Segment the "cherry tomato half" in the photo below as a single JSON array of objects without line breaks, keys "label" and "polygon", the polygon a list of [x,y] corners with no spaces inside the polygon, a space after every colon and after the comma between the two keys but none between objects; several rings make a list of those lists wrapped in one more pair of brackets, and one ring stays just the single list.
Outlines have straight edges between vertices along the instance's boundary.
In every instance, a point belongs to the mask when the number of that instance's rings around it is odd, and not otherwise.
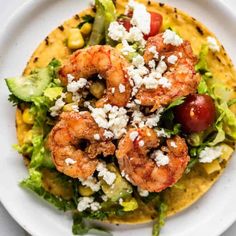
[{"label": "cherry tomato half", "polygon": [[130,21],[132,20],[129,18],[122,18],[118,20],[119,24],[123,25],[127,32],[128,31],[129,33],[129,31],[132,26]]},{"label": "cherry tomato half", "polygon": [[150,32],[149,34],[144,36],[144,37],[146,40],[150,37],[155,35],[158,34],[162,25],[163,19],[162,15],[159,14],[154,12],[150,12],[151,18]]},{"label": "cherry tomato half", "polygon": [[183,130],[187,133],[198,132],[206,130],[210,125],[212,125],[215,119],[216,115],[216,111],[213,99],[210,96],[206,95],[193,94],[188,96],[183,104],[175,108],[175,117],[176,121],[182,125]]}]

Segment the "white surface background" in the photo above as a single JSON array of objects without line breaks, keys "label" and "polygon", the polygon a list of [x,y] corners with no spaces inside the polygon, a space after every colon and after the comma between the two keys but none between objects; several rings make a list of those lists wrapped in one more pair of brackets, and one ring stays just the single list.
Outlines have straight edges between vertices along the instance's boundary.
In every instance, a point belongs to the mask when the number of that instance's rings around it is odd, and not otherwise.
[{"label": "white surface background", "polygon": [[[27,235],[25,231],[12,219],[0,203],[0,235],[3,236],[23,236]],[[4,0],[0,0],[0,9],[2,10],[0,16],[0,21],[2,26],[6,22],[8,18],[12,13],[14,11],[26,0],[10,0],[6,1]],[[236,234],[236,222],[230,229],[221,236],[235,236]],[[230,7],[232,11],[236,9],[236,1],[234,0],[224,0],[229,6]],[[204,236],[206,235],[201,235]]]}]

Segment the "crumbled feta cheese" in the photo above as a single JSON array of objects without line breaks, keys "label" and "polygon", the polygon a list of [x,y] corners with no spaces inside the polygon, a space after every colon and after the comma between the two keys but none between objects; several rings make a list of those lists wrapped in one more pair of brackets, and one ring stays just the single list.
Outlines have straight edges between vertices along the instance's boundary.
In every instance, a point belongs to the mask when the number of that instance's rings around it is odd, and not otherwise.
[{"label": "crumbled feta cheese", "polygon": [[111,89],[112,94],[116,93],[115,92],[115,88],[114,87],[112,88]]},{"label": "crumbled feta cheese", "polygon": [[220,46],[218,44],[216,39],[212,37],[208,36],[207,39],[208,45],[210,50],[212,50],[214,52],[219,52],[220,50]]},{"label": "crumbled feta cheese", "polygon": [[121,107],[113,106],[109,105],[111,104],[107,104],[102,108],[94,108],[86,103],[85,102],[85,106],[87,106],[91,110],[91,114],[98,126],[105,129],[109,129],[114,134],[114,138],[117,139],[121,137],[126,131],[126,129],[129,118],[127,115],[127,110]]},{"label": "crumbled feta cheese", "polygon": [[94,200],[94,198],[92,197],[81,197],[80,199],[79,197],[79,202],[77,206],[78,211],[81,212],[87,209],[88,207],[89,209],[91,204]]},{"label": "crumbled feta cheese", "polygon": [[96,140],[100,140],[100,135],[98,134],[94,134],[94,139]]},{"label": "crumbled feta cheese", "polygon": [[148,62],[148,66],[152,69],[155,69],[156,65],[156,62],[153,60],[152,60]]},{"label": "crumbled feta cheese", "polygon": [[126,36],[126,40],[132,43],[137,42],[141,48],[144,48],[146,43],[146,42],[143,37],[143,34],[139,28],[135,27],[131,27],[129,31]]},{"label": "crumbled feta cheese", "polygon": [[158,86],[159,85],[158,80],[157,80],[151,76],[150,75],[145,77],[144,76],[143,82],[142,80],[144,86],[148,89],[156,89]]},{"label": "crumbled feta cheese", "polygon": [[150,193],[146,190],[144,190],[139,187],[137,189],[140,196],[143,197],[147,197],[149,194]]},{"label": "crumbled feta cheese", "polygon": [[164,38],[163,42],[166,44],[170,44],[174,46],[179,46],[183,43],[183,39],[178,36],[174,31],[167,29],[163,34],[163,40]]},{"label": "crumbled feta cheese", "polygon": [[153,54],[153,58],[156,59],[160,58],[159,57],[159,54],[156,49],[156,46],[152,46],[147,50]]},{"label": "crumbled feta cheese", "polygon": [[121,206],[123,202],[123,198],[119,198],[119,203]]},{"label": "crumbled feta cheese", "polygon": [[119,84],[119,89],[120,93],[124,93],[126,89],[124,85],[123,84]]},{"label": "crumbled feta cheese", "polygon": [[222,148],[221,146],[218,146],[214,147],[206,147],[200,152],[199,157],[199,162],[204,163],[210,163],[214,160],[220,157],[222,153]]},{"label": "crumbled feta cheese", "polygon": [[[131,182],[130,178],[129,178],[128,174],[126,174],[124,170],[122,170],[121,175],[123,177],[128,181]],[[136,185],[134,183],[131,184]]]},{"label": "crumbled feta cheese", "polygon": [[69,84],[70,83],[74,80],[75,77],[73,75],[69,74],[67,74],[67,78]]},{"label": "crumbled feta cheese", "polygon": [[101,197],[104,202],[108,201],[108,197],[106,195],[102,195]]},{"label": "crumbled feta cheese", "polygon": [[146,120],[145,125],[149,127],[150,128],[156,127],[159,121],[160,121],[161,113],[162,113],[164,109],[162,108],[161,108],[158,110],[153,114],[147,117]]},{"label": "crumbled feta cheese", "polygon": [[133,141],[138,137],[139,133],[136,131],[132,131],[129,136],[132,141]]},{"label": "crumbled feta cheese", "polygon": [[82,197],[80,198],[79,199],[79,203],[78,201],[77,209],[79,212],[83,212],[85,210],[89,208],[91,208],[92,211],[96,211],[101,208],[100,204],[98,202],[94,202],[94,197]]},{"label": "crumbled feta cheese", "polygon": [[61,109],[64,107],[65,103],[63,100],[65,98],[65,94],[63,93],[60,98],[57,99],[54,105],[55,106],[53,106],[49,109],[51,113],[50,113],[52,117],[58,116]]},{"label": "crumbled feta cheese", "polygon": [[101,183],[97,182],[96,178],[95,178],[91,176],[89,177],[85,180],[81,178],[78,179],[80,180],[82,185],[90,188],[95,192],[99,191],[100,189],[100,184]]},{"label": "crumbled feta cheese", "polygon": [[154,151],[151,155],[151,159],[152,157],[155,161],[158,167],[159,166],[164,166],[168,164],[169,164],[169,159],[168,155],[164,155],[164,154],[161,150],[158,150]]},{"label": "crumbled feta cheese", "polygon": [[99,73],[98,75],[98,79],[102,80],[103,79],[101,75]]},{"label": "crumbled feta cheese", "polygon": [[130,54],[128,53],[134,53],[135,51],[135,49],[131,46],[128,44],[127,40],[122,40],[122,44],[123,46],[121,50],[121,53],[126,56]]},{"label": "crumbled feta cheese", "polygon": [[171,88],[171,84],[172,85],[170,81],[165,77],[161,77],[158,81],[158,84],[162,86],[164,88]]},{"label": "crumbled feta cheese", "polygon": [[97,166],[96,170],[98,171],[98,175],[99,177],[103,177],[103,179],[107,184],[111,186],[114,182],[116,179],[116,175],[112,172],[107,169],[105,164],[102,162],[100,162]]},{"label": "crumbled feta cheese", "polygon": [[139,68],[137,67],[144,66],[145,62],[144,63],[144,58],[140,55],[138,55],[132,59],[132,63],[135,67]]},{"label": "crumbled feta cheese", "polygon": [[139,141],[139,146],[142,147],[144,146],[144,141],[142,140]]},{"label": "crumbled feta cheese", "polygon": [[88,81],[86,79],[82,78],[78,79],[80,80],[69,82],[71,83],[68,83],[67,87],[67,91],[70,92],[74,93],[78,91],[80,89],[86,86]]},{"label": "crumbled feta cheese", "polygon": [[177,146],[175,142],[173,141],[170,142],[171,147],[176,148],[177,148]]},{"label": "crumbled feta cheese", "polygon": [[77,164],[77,161],[72,159],[73,158],[67,158],[66,157],[65,162],[67,166],[74,165],[76,162]]},{"label": "crumbled feta cheese", "polygon": [[71,107],[73,111],[78,112],[79,112],[79,108],[77,104],[73,104]]},{"label": "crumbled feta cheese", "polygon": [[90,205],[92,211],[96,211],[100,209],[101,208],[100,203],[96,202],[92,202]]},{"label": "crumbled feta cheese", "polygon": [[132,10],[133,8],[133,13],[131,21],[131,24],[138,27],[144,34],[149,34],[150,32],[151,16],[149,12],[147,10],[145,6],[145,5],[132,1],[131,0],[128,4],[128,5]]},{"label": "crumbled feta cheese", "polygon": [[155,130],[157,134],[158,137],[166,137],[166,138],[170,137],[170,135],[166,133],[164,129],[163,128],[159,130]]},{"label": "crumbled feta cheese", "polygon": [[178,57],[174,55],[172,55],[168,57],[167,60],[170,64],[175,64],[178,59]]},{"label": "crumbled feta cheese", "polygon": [[126,30],[123,25],[119,24],[117,21],[113,21],[115,22],[110,23],[108,30],[108,36],[112,39],[116,41],[122,41],[125,37],[126,33],[127,34]]},{"label": "crumbled feta cheese", "polygon": [[104,132],[104,136],[106,139],[110,139],[114,137],[114,135],[111,131],[105,130]]}]

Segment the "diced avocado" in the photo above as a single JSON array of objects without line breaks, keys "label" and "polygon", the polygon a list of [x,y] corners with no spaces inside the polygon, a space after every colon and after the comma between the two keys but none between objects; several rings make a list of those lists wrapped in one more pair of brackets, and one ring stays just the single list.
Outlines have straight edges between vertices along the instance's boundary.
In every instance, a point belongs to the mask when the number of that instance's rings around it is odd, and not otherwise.
[{"label": "diced avocado", "polygon": [[39,96],[43,94],[43,92],[51,81],[52,80],[52,76],[51,69],[48,67],[45,68],[36,70],[31,74],[27,76],[25,76],[10,78],[6,79],[6,82],[10,92],[20,99],[27,102],[31,101],[32,97],[34,97]]},{"label": "diced avocado", "polygon": [[61,87],[53,87],[49,88],[46,88],[44,92],[44,96],[48,97],[50,100],[54,100],[59,97],[62,93],[63,92],[63,88]]},{"label": "diced avocado", "polygon": [[132,186],[120,175],[119,171],[115,165],[113,164],[108,164],[107,167],[108,170],[116,174],[116,179],[114,183],[110,186],[107,184],[102,179],[101,183],[101,187],[106,196],[112,201],[116,202],[117,201],[121,198],[125,199],[126,198],[130,197],[132,192]]}]

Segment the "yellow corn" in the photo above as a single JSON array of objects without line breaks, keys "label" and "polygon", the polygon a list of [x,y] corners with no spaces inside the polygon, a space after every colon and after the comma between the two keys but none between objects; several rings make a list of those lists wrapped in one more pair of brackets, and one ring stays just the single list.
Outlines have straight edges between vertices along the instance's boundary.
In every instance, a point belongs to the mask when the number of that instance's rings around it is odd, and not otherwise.
[{"label": "yellow corn", "polygon": [[203,166],[205,170],[207,173],[207,174],[211,174],[217,171],[220,171],[221,169],[221,165],[220,167],[219,160],[217,159],[212,162],[210,163],[204,163]]},{"label": "yellow corn", "polygon": [[138,204],[135,198],[131,198],[130,200],[126,202],[126,201],[121,202],[120,205],[123,206],[123,211],[128,212],[128,211],[132,211],[138,208]]},{"label": "yellow corn", "polygon": [[82,48],[85,44],[83,37],[79,29],[77,28],[73,28],[69,30],[68,41],[68,47],[71,49],[78,49]]},{"label": "yellow corn", "polygon": [[92,189],[91,188],[80,185],[79,186],[78,190],[80,194],[80,195],[84,197],[88,197],[92,195],[94,193]]},{"label": "yellow corn", "polygon": [[88,23],[87,23],[83,24],[83,25],[80,30],[81,33],[85,36],[89,35],[92,30],[92,24]]},{"label": "yellow corn", "polygon": [[32,141],[33,134],[32,130],[30,130],[25,134],[24,139],[24,143],[31,143]]},{"label": "yellow corn", "polygon": [[118,43],[120,44],[117,44],[115,48],[119,51],[121,52],[122,48],[123,48],[123,44],[122,43]]},{"label": "yellow corn", "polygon": [[63,111],[68,112],[73,110],[73,105],[75,105],[75,103],[71,103],[64,105],[63,110]]},{"label": "yellow corn", "polygon": [[30,113],[30,109],[28,108],[26,108],[23,113],[23,116],[22,116],[24,123],[29,124],[33,124],[34,122],[34,116]]},{"label": "yellow corn", "polygon": [[220,158],[222,160],[228,161],[233,152],[233,150],[230,146],[226,144],[222,144],[221,147],[222,145],[222,154]]}]

